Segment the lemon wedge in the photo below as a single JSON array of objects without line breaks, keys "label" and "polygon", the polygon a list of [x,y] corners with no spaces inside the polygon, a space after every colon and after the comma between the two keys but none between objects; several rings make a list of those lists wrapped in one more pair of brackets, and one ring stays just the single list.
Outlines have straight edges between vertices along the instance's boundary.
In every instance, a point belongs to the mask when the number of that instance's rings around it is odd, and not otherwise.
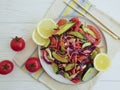
[{"label": "lemon wedge", "polygon": [[37,27],[37,31],[39,35],[43,38],[47,39],[53,34],[54,30],[54,29],[58,28],[57,24],[55,23],[56,22],[49,18],[45,18],[43,19],[38,23]]},{"label": "lemon wedge", "polygon": [[37,31],[37,29],[34,29],[33,34],[32,32],[32,37],[33,41],[38,45],[45,46],[51,41],[49,39],[45,39],[40,36]]},{"label": "lemon wedge", "polygon": [[106,71],[110,66],[111,62],[107,54],[103,53],[99,53],[98,56],[97,54],[94,60],[94,67],[97,69],[95,70],[102,71]]}]

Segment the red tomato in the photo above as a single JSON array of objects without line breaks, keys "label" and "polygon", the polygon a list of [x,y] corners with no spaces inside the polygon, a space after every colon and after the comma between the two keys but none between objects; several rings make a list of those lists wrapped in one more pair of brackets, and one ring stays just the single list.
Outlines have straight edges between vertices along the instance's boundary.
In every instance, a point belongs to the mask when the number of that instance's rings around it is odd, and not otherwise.
[{"label": "red tomato", "polygon": [[94,27],[90,25],[87,25],[88,28],[94,32],[96,36],[96,40],[94,44],[97,45],[99,44],[101,40],[101,36],[98,30]]},{"label": "red tomato", "polygon": [[26,69],[30,72],[35,72],[39,70],[41,66],[39,59],[35,57],[32,57],[28,59],[25,64]]},{"label": "red tomato", "polygon": [[78,61],[80,62],[87,58],[87,56],[83,55],[79,56],[78,57]]},{"label": "red tomato", "polygon": [[79,18],[77,17],[75,17],[70,20],[76,23],[79,22]]},{"label": "red tomato", "polygon": [[84,35],[86,33],[80,28],[79,27],[78,32],[79,32]]},{"label": "red tomato", "polygon": [[59,26],[61,26],[67,23],[67,20],[65,19],[60,19],[57,24]]},{"label": "red tomato", "polygon": [[15,51],[20,51],[24,49],[25,47],[25,43],[24,39],[21,38],[16,36],[16,37],[11,40],[10,44],[11,48]]},{"label": "red tomato", "polygon": [[51,42],[49,47],[54,48],[56,49],[58,45],[58,40],[55,36],[51,36],[50,38]]},{"label": "red tomato", "polygon": [[80,27],[81,23],[78,17],[75,17],[70,20],[74,22],[76,27]]},{"label": "red tomato", "polygon": [[8,60],[3,60],[5,61],[0,62],[0,74],[4,75],[8,74],[13,70],[14,66],[12,62]]},{"label": "red tomato", "polygon": [[71,21],[75,23],[71,29],[73,31],[79,31],[79,30],[81,23],[78,17],[75,17],[70,20]]},{"label": "red tomato", "polygon": [[75,48],[80,49],[81,47],[81,46],[80,42],[75,42]]},{"label": "red tomato", "polygon": [[78,78],[74,78],[70,80],[74,83],[79,83],[80,81],[80,79]]},{"label": "red tomato", "polygon": [[71,71],[72,74],[75,74],[76,72],[76,67],[74,67]]},{"label": "red tomato", "polygon": [[85,35],[89,42],[90,42],[96,45],[96,38],[95,38],[89,34],[87,33],[85,33]]}]

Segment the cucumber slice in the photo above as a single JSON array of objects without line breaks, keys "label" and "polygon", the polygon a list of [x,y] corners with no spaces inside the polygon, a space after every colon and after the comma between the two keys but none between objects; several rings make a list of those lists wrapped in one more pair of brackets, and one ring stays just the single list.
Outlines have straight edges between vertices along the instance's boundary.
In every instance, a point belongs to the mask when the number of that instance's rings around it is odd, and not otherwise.
[{"label": "cucumber slice", "polygon": [[95,37],[95,33],[88,28],[84,25],[82,25],[82,29],[86,32],[88,33],[94,37]]},{"label": "cucumber slice", "polygon": [[65,32],[75,24],[76,23],[70,22],[66,23],[64,26],[60,27],[60,30],[55,34],[59,35],[63,34]]},{"label": "cucumber slice", "polygon": [[82,78],[83,81],[87,81],[93,78],[98,72],[94,67],[92,67],[88,68],[88,69],[84,74]]},{"label": "cucumber slice", "polygon": [[61,51],[66,51],[64,43],[61,47]]},{"label": "cucumber slice", "polygon": [[66,72],[64,74],[65,79],[66,78],[71,79],[76,77],[77,75],[77,73],[70,75]]},{"label": "cucumber slice", "polygon": [[52,52],[50,51],[51,50],[47,48],[46,50],[48,53],[49,54],[48,59],[52,60],[53,62],[54,60],[54,58],[52,56]]},{"label": "cucumber slice", "polygon": [[57,64],[53,63],[52,62],[52,67],[54,72],[57,74],[59,70]]},{"label": "cucumber slice", "polygon": [[91,45],[91,42],[87,42],[83,44],[82,47],[83,48],[84,48]]},{"label": "cucumber slice", "polygon": [[64,76],[65,78],[69,78],[69,74],[66,72],[65,71]]},{"label": "cucumber slice", "polygon": [[95,57],[95,56],[100,53],[100,49],[98,47],[91,53],[90,57],[93,61]]},{"label": "cucumber slice", "polygon": [[98,53],[95,49],[91,54],[90,56],[91,60],[94,60],[95,57]]},{"label": "cucumber slice", "polygon": [[77,75],[77,73],[73,74],[70,76],[69,75],[69,79],[75,78]]},{"label": "cucumber slice", "polygon": [[67,57],[63,57],[57,54],[53,51],[52,54],[53,57],[60,62],[64,63],[68,63],[68,61]]},{"label": "cucumber slice", "polygon": [[65,67],[65,71],[67,71],[71,70],[74,66],[74,64],[69,64]]},{"label": "cucumber slice", "polygon": [[72,32],[69,33],[69,34],[79,38],[80,39],[86,39],[83,34],[80,34],[82,33],[72,31]]}]

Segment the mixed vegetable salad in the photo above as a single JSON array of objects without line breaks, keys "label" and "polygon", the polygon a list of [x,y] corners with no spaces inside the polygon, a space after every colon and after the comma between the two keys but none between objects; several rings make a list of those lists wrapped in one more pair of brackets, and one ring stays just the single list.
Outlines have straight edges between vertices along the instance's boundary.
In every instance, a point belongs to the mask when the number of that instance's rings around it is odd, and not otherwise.
[{"label": "mixed vegetable salad", "polygon": [[57,23],[58,27],[54,29],[53,35],[49,37],[50,41],[46,43],[48,44],[44,46],[41,46],[42,57],[41,57],[46,63],[51,65],[53,69],[53,71],[57,74],[59,74],[66,78],[70,80],[74,83],[78,83],[82,81],[87,81],[94,77],[98,72],[94,67],[93,63],[94,61],[95,56],[99,53],[100,53],[100,48],[97,46],[100,44],[101,40],[101,35],[99,31],[93,26],[82,23],[81,22],[78,17],[75,17],[70,20],[69,21],[65,19],[60,19]]}]

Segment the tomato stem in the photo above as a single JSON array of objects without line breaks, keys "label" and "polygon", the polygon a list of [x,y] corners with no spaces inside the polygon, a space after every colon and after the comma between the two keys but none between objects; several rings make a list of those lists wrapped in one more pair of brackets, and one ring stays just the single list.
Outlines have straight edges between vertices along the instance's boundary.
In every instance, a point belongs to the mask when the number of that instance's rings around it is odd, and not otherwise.
[{"label": "tomato stem", "polygon": [[30,64],[30,68],[33,69],[34,69],[34,64]]},{"label": "tomato stem", "polygon": [[2,67],[4,68],[3,69],[7,70],[7,69],[10,67],[6,65]]},{"label": "tomato stem", "polygon": [[19,41],[20,38],[17,36],[14,38],[16,41]]}]

